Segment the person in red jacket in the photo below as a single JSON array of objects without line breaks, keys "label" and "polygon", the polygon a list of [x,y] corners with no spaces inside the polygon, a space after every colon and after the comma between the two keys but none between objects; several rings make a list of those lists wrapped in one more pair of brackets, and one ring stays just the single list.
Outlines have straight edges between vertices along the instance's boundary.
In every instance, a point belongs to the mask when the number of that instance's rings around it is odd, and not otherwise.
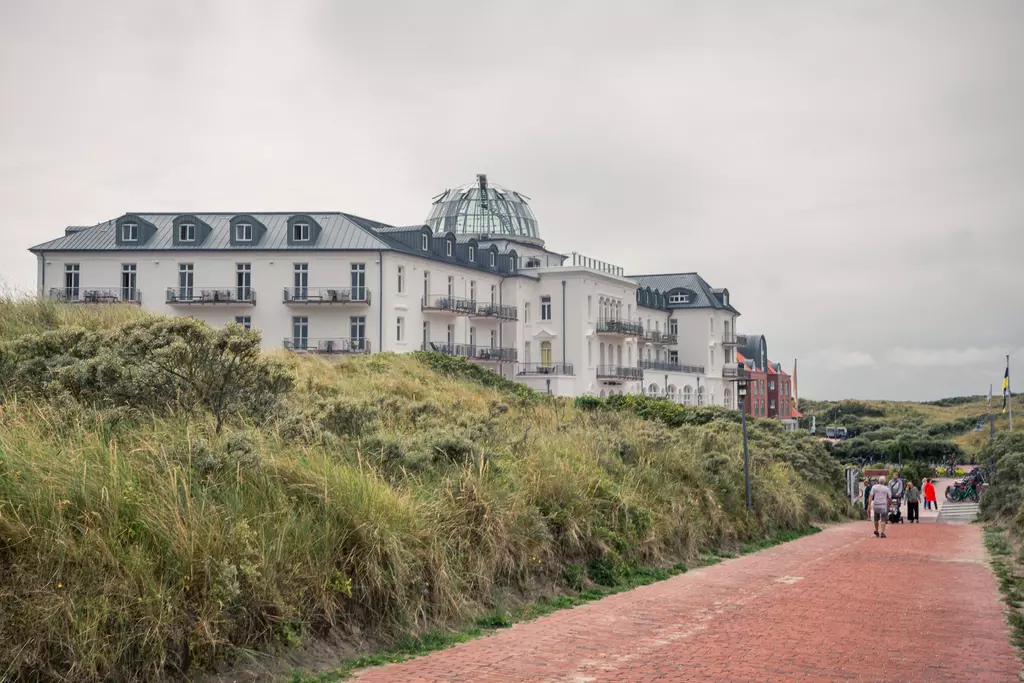
[{"label": "person in red jacket", "polygon": [[938,507],[934,485],[930,478],[925,480],[926,481],[923,487],[924,498],[925,502],[925,509],[932,509],[933,506],[937,511]]}]

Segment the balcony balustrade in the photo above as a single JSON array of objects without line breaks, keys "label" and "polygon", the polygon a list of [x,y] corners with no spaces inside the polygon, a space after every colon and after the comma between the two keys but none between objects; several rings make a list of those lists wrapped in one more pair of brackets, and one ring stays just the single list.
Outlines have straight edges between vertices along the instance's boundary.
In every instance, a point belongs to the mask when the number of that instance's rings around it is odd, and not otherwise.
[{"label": "balcony balustrade", "polygon": [[439,352],[444,354],[481,362],[510,363],[516,361],[517,351],[513,348],[503,348],[443,342],[426,342],[421,345],[422,350]]},{"label": "balcony balustrade", "polygon": [[166,289],[166,303],[173,305],[239,305],[254,306],[256,302],[256,290],[250,287],[219,287],[215,288],[197,287],[171,287]]},{"label": "balcony balustrade", "polygon": [[565,364],[525,363],[520,365],[516,376],[560,375],[574,376],[574,369],[572,364]]},{"label": "balcony balustrade", "polygon": [[429,311],[446,312],[458,315],[476,315],[477,307],[476,301],[468,299],[450,296],[428,295],[423,297],[422,304],[422,311]]},{"label": "balcony balustrade", "polygon": [[722,338],[721,342],[724,347],[734,347],[738,345],[737,337],[734,331],[724,332]]},{"label": "balcony balustrade", "polygon": [[639,337],[643,335],[643,330],[642,325],[625,319],[611,318],[599,318],[596,328],[596,332],[604,334],[612,334],[626,336]]},{"label": "balcony balustrade", "polygon": [[295,306],[328,305],[342,305],[346,304],[367,305],[371,304],[371,294],[369,289],[365,287],[290,287],[284,289],[283,302],[288,305]]},{"label": "balcony balustrade", "polygon": [[653,344],[672,345],[677,343],[678,339],[678,335],[654,330],[644,330],[642,341]]},{"label": "balcony balustrade", "polygon": [[369,340],[362,338],[319,338],[289,337],[284,339],[284,347],[291,351],[326,354],[370,353],[371,349]]},{"label": "balcony balustrade", "polygon": [[141,291],[135,288],[50,288],[48,297],[64,303],[128,303],[141,304]]},{"label": "balcony balustrade", "polygon": [[517,309],[516,307],[490,303],[485,303],[477,302],[474,315],[478,317],[487,317],[504,320],[513,321],[518,320]]},{"label": "balcony balustrade", "polygon": [[596,375],[598,379],[626,381],[643,380],[643,370],[638,367],[613,365],[603,365],[597,367]]},{"label": "balcony balustrade", "polygon": [[741,364],[728,364],[723,366],[722,377],[725,379],[737,381],[750,379],[751,375],[749,369],[745,366]]}]

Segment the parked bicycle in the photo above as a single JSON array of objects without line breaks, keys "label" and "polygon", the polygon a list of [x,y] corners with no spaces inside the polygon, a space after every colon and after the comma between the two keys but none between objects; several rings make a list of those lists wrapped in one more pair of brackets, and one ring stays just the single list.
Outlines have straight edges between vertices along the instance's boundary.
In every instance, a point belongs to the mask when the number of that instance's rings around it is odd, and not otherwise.
[{"label": "parked bicycle", "polygon": [[979,501],[984,481],[984,476],[981,468],[975,468],[962,480],[947,487],[945,493],[946,500],[950,502],[957,502],[967,500],[974,502]]}]

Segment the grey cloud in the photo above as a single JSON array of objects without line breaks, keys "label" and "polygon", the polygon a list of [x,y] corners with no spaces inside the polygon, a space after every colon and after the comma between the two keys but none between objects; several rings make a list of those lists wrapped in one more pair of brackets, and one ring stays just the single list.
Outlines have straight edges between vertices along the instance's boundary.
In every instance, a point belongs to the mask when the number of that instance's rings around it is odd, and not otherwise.
[{"label": "grey cloud", "polygon": [[0,281],[31,290],[36,264],[24,249],[60,233],[64,226],[105,219],[130,210],[340,209],[400,224],[423,220],[432,195],[481,173],[530,195],[548,245],[619,263],[629,271],[699,270],[714,286],[728,286],[742,315],[740,329],[762,331],[777,362],[801,358],[800,390],[805,396],[919,398],[982,392],[1001,376],[1004,350],[1022,347],[1024,319],[1017,274],[1024,241],[1019,222],[1024,212],[1024,70],[1024,6],[1017,2],[932,0],[841,2],[516,2],[258,2],[170,3],[111,1],[0,4],[0,82],[6,106],[0,110]]}]

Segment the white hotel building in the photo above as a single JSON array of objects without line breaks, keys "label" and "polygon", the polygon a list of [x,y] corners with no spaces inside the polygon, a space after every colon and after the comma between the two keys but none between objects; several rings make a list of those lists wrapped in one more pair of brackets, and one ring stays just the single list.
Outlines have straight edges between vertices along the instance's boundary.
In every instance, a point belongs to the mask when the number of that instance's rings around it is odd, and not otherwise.
[{"label": "white hotel building", "polygon": [[328,355],[430,349],[468,358],[541,391],[566,396],[644,393],[666,396],[680,403],[736,405],[731,380],[736,379],[736,312],[725,289],[713,289],[696,273],[626,276],[622,268],[573,253],[566,255],[547,250],[526,196],[490,183],[483,177],[437,196],[425,224],[398,228],[340,212],[227,214],[129,213],[90,227],[68,227],[63,236],[30,249],[38,258],[38,294],[77,304],[131,302],[157,314],[194,316],[216,326],[236,322],[261,331],[265,347]]}]

